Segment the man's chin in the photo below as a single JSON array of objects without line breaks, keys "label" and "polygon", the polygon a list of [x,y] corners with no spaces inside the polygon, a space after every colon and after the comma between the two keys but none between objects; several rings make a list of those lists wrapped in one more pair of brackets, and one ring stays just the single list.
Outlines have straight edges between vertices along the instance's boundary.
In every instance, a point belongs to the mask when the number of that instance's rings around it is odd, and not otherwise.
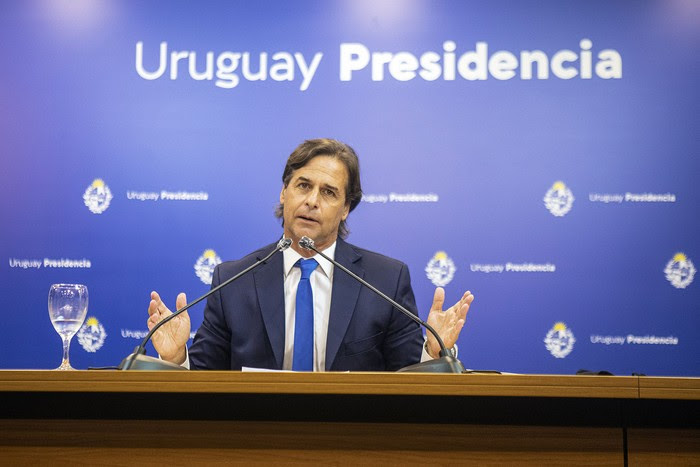
[{"label": "man's chin", "polygon": [[294,229],[292,232],[292,238],[296,238],[298,240],[305,236],[310,238],[315,241],[319,235],[318,229],[300,228],[301,229]]}]

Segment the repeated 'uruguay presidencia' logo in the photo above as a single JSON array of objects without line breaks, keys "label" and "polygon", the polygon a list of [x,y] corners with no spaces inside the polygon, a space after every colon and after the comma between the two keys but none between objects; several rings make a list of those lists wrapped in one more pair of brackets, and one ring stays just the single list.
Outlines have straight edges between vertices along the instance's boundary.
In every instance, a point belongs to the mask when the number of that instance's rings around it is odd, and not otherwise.
[{"label": "repeated 'uruguay presidencia' logo", "polygon": [[202,282],[208,285],[211,285],[213,278],[213,273],[216,266],[222,262],[213,249],[207,249],[197,260],[194,266],[195,272]]},{"label": "repeated 'uruguay presidencia' logo", "polygon": [[102,347],[105,341],[107,334],[102,324],[94,317],[89,317],[77,333],[77,338],[79,343],[86,352],[94,353]]},{"label": "repeated 'uruguay presidencia' logo", "polygon": [[563,216],[571,210],[574,200],[575,199],[570,189],[561,181],[556,181],[553,185],[546,193],[543,199],[545,206],[550,212],[553,215],[559,217]]},{"label": "repeated 'uruguay presidencia' logo", "polygon": [[696,269],[690,259],[683,253],[677,253],[667,264],[664,270],[666,278],[675,288],[685,288],[692,283],[696,270]]},{"label": "repeated 'uruguay presidencia' logo", "polygon": [[576,340],[571,330],[567,328],[563,322],[557,322],[548,332],[544,340],[547,349],[555,358],[564,358],[571,353]]},{"label": "repeated 'uruguay presidencia' logo", "polygon": [[108,186],[104,182],[103,180],[98,178],[91,183],[83,194],[83,199],[85,204],[92,213],[97,214],[103,213],[109,206],[113,196]]},{"label": "repeated 'uruguay presidencia' logo", "polygon": [[451,282],[454,276],[456,269],[454,262],[450,259],[444,251],[438,251],[429,261],[425,269],[428,279],[436,286],[441,287],[445,286]]}]

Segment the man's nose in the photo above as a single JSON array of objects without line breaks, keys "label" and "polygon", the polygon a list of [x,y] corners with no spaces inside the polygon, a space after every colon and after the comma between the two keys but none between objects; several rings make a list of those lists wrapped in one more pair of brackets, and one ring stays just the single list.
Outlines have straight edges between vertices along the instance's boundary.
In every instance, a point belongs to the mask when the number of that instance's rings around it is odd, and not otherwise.
[{"label": "man's nose", "polygon": [[319,190],[315,189],[309,191],[306,198],[306,203],[309,207],[314,208],[318,207],[318,203],[319,197],[320,195]]}]

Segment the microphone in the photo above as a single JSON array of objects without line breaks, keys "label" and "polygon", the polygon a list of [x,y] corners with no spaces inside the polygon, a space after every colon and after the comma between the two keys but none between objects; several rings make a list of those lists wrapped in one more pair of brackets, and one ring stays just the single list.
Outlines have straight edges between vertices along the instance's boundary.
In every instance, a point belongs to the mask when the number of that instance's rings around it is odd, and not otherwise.
[{"label": "microphone", "polygon": [[299,241],[299,245],[306,250],[312,250],[345,272],[388,302],[395,308],[403,313],[412,320],[428,330],[436,339],[440,346],[440,357],[432,360],[412,365],[398,370],[400,372],[419,372],[442,373],[463,373],[465,369],[461,362],[456,358],[452,356],[450,351],[446,347],[442,339],[433,327],[409,311],[404,307],[376,288],[333,259],[316,249],[314,240],[304,236]]},{"label": "microphone", "polygon": [[188,309],[239,278],[264,263],[276,253],[287,249],[292,243],[291,239],[283,237],[278,243],[275,249],[263,258],[206,293],[165,318],[159,322],[154,326],[135,350],[122,361],[117,369],[124,370],[185,370],[187,369],[179,365],[156,358],[145,355],[145,347],[148,342],[156,331],[165,324]]}]

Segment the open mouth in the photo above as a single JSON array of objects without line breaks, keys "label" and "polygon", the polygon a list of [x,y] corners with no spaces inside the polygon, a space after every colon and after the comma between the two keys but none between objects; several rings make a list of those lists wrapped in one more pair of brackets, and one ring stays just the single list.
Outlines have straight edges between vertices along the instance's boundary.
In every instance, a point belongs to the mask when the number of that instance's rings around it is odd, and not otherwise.
[{"label": "open mouth", "polygon": [[303,216],[297,216],[297,218],[303,221],[309,222],[318,223],[318,220],[309,217]]}]

